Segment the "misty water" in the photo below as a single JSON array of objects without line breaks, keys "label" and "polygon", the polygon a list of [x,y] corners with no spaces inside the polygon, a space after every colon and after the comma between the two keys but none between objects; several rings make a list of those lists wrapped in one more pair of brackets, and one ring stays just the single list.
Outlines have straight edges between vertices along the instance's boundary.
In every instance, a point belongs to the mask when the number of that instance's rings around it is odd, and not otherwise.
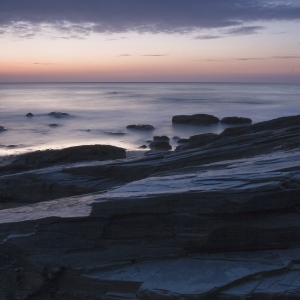
[{"label": "misty water", "polygon": [[[211,114],[221,118],[231,116],[250,117],[254,123],[279,117],[300,114],[300,85],[266,84],[198,83],[48,83],[26,84],[2,84],[0,86],[0,125],[8,129],[0,132],[0,152],[2,156],[40,149],[54,149],[77,145],[90,144],[109,144],[123,147],[130,150],[138,149],[142,145],[148,145],[147,140],[151,140],[154,135],[168,135],[174,148],[177,144],[171,138],[175,136],[186,138],[192,135],[209,132],[220,133],[227,127],[221,124],[208,126],[194,125],[172,125],[172,116],[183,114],[195,114],[200,113]],[[150,124],[156,128],[152,131],[129,130],[125,127],[130,124]],[[55,118],[47,114],[53,111],[69,113],[69,117]],[[30,112],[35,116],[31,118],[25,116]]]}]

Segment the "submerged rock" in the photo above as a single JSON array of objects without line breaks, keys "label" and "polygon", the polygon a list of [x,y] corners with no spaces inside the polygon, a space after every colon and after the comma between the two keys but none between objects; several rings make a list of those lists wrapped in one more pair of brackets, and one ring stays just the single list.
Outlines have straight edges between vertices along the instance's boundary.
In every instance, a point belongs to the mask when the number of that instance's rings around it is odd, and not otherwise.
[{"label": "submerged rock", "polygon": [[226,124],[251,124],[252,122],[253,121],[249,118],[239,117],[233,116],[235,117],[227,117],[223,118],[220,122]]},{"label": "submerged rock", "polygon": [[139,124],[134,124],[133,125],[129,125],[125,128],[131,129],[142,130],[152,130],[156,129],[151,125]]},{"label": "submerged rock", "polygon": [[49,127],[59,127],[60,125],[56,123],[53,123],[49,124]]},{"label": "submerged rock", "polygon": [[68,113],[60,112],[52,112],[47,115],[54,117],[59,118],[65,117],[70,115]]},{"label": "submerged rock", "polygon": [[220,122],[220,120],[216,117],[212,115],[204,114],[197,114],[193,115],[181,115],[173,116],[172,121],[173,123],[182,124],[194,124],[205,125],[216,124]]}]

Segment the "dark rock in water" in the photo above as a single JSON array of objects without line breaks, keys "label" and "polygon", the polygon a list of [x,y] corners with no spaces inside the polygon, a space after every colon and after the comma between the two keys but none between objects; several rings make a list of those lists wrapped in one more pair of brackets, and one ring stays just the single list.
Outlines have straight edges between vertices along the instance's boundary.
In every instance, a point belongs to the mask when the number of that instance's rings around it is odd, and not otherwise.
[{"label": "dark rock in water", "polygon": [[18,146],[16,145],[9,145],[5,147],[9,148],[16,148]]},{"label": "dark rock in water", "polygon": [[79,146],[71,147],[59,150],[49,150],[39,151],[23,154],[18,156],[13,162],[13,164],[21,164],[36,168],[60,163],[68,163],[94,160],[98,161],[111,159],[115,159],[126,158],[126,153],[125,149],[113,146],[107,145],[85,145],[83,146]]},{"label": "dark rock in water", "polygon": [[153,141],[170,141],[169,137],[165,136],[153,136]]},{"label": "dark rock in water", "polygon": [[181,140],[180,138],[177,142],[178,144],[185,143],[189,143],[190,142],[189,139],[183,138]]},{"label": "dark rock in water", "polygon": [[148,140],[145,142],[150,143],[152,142],[152,140]]},{"label": "dark rock in water", "polygon": [[121,132],[105,132],[105,134],[110,135],[115,135],[117,136],[121,135],[125,135],[125,133]]},{"label": "dark rock in water", "polygon": [[140,149],[145,149],[149,148],[145,145],[143,145],[138,148]]},{"label": "dark rock in water", "polygon": [[175,141],[179,140],[181,138],[178,136],[174,136],[172,139]]},{"label": "dark rock in water", "polygon": [[54,117],[59,118],[65,117],[70,115],[68,113],[58,112],[52,112],[47,115]]},{"label": "dark rock in water", "polygon": [[182,124],[194,124],[205,125],[216,124],[220,122],[220,120],[216,117],[212,115],[204,114],[197,114],[193,115],[181,115],[173,116],[172,121],[173,123]]},{"label": "dark rock in water", "polygon": [[159,150],[171,150],[172,148],[172,147],[169,143],[168,141],[160,140],[156,141],[154,141],[148,146],[152,149]]},{"label": "dark rock in water", "polygon": [[151,125],[139,124],[134,124],[133,125],[129,125],[125,128],[131,129],[142,130],[152,130],[156,129]]},{"label": "dark rock in water", "polygon": [[227,117],[223,118],[220,122],[226,124],[251,124],[252,122],[253,121],[249,118],[239,117],[233,116],[235,117]]},{"label": "dark rock in water", "polygon": [[194,149],[197,148],[204,146],[213,142],[217,140],[219,136],[216,134],[211,133],[207,133],[205,134],[201,134],[192,136],[188,139],[183,139],[185,144],[186,145],[181,145],[176,148],[177,151],[180,150]]},{"label": "dark rock in water", "polygon": [[4,128],[6,127],[0,126],[0,133],[2,131],[6,131],[8,129]]},{"label": "dark rock in water", "polygon": [[56,123],[53,123],[48,125],[51,127],[58,127],[60,125]]},{"label": "dark rock in water", "polygon": [[26,117],[33,117],[34,115],[30,112],[26,114]]}]

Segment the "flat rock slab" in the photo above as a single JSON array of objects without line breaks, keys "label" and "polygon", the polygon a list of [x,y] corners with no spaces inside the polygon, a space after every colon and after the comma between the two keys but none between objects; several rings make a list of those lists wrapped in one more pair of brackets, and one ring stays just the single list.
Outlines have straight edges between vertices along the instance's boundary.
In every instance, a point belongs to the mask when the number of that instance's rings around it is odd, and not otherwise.
[{"label": "flat rock slab", "polygon": [[50,217],[59,217],[63,218],[80,217],[88,216],[90,213],[92,207],[88,205],[94,201],[94,197],[90,195],[91,196],[78,196],[49,201],[10,209],[2,210],[0,212],[0,224],[10,223],[14,223],[33,220],[42,219]]},{"label": "flat rock slab", "polygon": [[265,281],[276,274],[281,273],[279,278],[290,286],[298,277],[294,274],[297,270],[291,275],[286,272],[291,260],[281,260],[279,264],[272,264],[258,256],[265,256],[261,252],[256,255],[257,260],[248,258],[247,253],[239,254],[240,260],[235,260],[232,255],[232,259],[223,257],[223,260],[217,255],[211,254],[202,256],[200,254],[198,259],[192,258],[185,258],[141,263],[137,263],[112,270],[93,272],[83,276],[103,281],[109,281],[113,285],[117,285],[121,282],[136,283],[140,283],[140,287],[137,293],[138,299],[176,299],[182,297],[186,299],[197,297],[197,299],[210,295],[217,295],[226,291],[226,294],[237,294],[238,288],[240,295],[242,289],[246,291],[248,286],[253,286],[253,279],[256,287],[260,285],[261,290]]}]

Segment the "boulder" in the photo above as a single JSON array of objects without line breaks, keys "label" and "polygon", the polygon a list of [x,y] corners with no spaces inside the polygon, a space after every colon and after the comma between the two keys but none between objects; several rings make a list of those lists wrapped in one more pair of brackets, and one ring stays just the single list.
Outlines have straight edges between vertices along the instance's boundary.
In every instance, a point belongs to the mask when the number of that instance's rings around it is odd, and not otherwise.
[{"label": "boulder", "polygon": [[170,141],[169,137],[165,136],[153,136],[153,141]]},{"label": "boulder", "polygon": [[33,117],[34,115],[30,112],[26,114],[26,117]]},{"label": "boulder", "polygon": [[75,162],[95,160],[97,161],[101,160],[114,159],[126,158],[126,153],[125,149],[113,146],[107,145],[84,145],[82,146],[78,146],[57,150],[51,150],[38,151],[27,153],[17,156],[13,163],[14,164],[21,164],[29,166],[34,168],[38,167],[42,167],[55,164],[64,163],[71,163]]},{"label": "boulder", "polygon": [[140,149],[147,149],[147,146],[145,145],[143,145],[138,148]]},{"label": "boulder", "polygon": [[142,130],[153,130],[155,129],[154,126],[150,125],[142,124],[135,124],[131,125],[129,125],[125,128],[131,129]]},{"label": "boulder", "polygon": [[172,148],[172,147],[169,143],[168,141],[160,140],[156,141],[152,141],[154,142],[150,143],[149,147],[152,149],[159,150],[171,150]]},{"label": "boulder", "polygon": [[251,124],[252,122],[253,121],[249,118],[239,117],[233,116],[235,117],[227,117],[223,118],[220,122],[226,124]]},{"label": "boulder", "polygon": [[8,129],[2,126],[0,126],[0,133],[2,131],[6,131]]},{"label": "boulder", "polygon": [[194,124],[205,125],[216,124],[220,122],[219,118],[216,117],[212,115],[204,114],[197,114],[193,115],[179,115],[173,116],[172,121],[173,123],[180,124]]},{"label": "boulder", "polygon": [[47,115],[54,117],[59,118],[65,117],[70,115],[68,113],[58,112],[52,112]]},{"label": "boulder", "polygon": [[180,139],[176,142],[179,144],[189,143],[190,142],[189,139],[183,138],[181,139]]},{"label": "boulder", "polygon": [[52,123],[48,125],[50,126],[48,127],[58,127],[60,125],[56,123]]},{"label": "boulder", "polygon": [[[211,133],[207,133],[205,134],[200,134],[192,136],[188,139],[181,139],[184,141],[180,143],[185,143],[185,145],[181,145],[176,148],[177,152],[179,150],[185,150],[199,148],[203,146],[207,145],[217,140],[219,136],[216,134]],[[179,143],[180,139],[178,142]]]}]

